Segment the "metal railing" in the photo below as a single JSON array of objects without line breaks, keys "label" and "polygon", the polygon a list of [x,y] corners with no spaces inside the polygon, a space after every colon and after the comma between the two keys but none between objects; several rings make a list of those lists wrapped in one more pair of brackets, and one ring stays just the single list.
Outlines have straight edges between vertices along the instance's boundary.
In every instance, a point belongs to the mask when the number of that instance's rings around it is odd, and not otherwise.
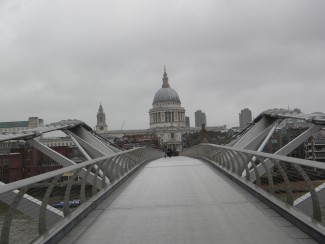
[{"label": "metal railing", "polygon": [[303,213],[303,216],[310,216],[307,219],[308,224],[316,222],[323,227],[325,220],[325,163],[277,155],[225,146],[209,144],[201,144],[183,151],[182,155],[193,157],[202,158],[212,163],[218,168],[247,185],[251,187],[251,189],[261,191],[271,202],[277,199],[285,203],[283,208],[295,209],[299,213]]},{"label": "metal railing", "polygon": [[79,164],[70,166],[54,171],[11,183],[0,187],[0,218],[1,238],[0,243],[19,243],[44,242],[50,238],[53,233],[64,227],[62,223],[66,223],[74,219],[84,211],[99,197],[109,191],[126,177],[142,163],[156,159],[163,156],[162,152],[154,149],[146,148],[137,148],[131,150],[125,151],[83,162]]}]

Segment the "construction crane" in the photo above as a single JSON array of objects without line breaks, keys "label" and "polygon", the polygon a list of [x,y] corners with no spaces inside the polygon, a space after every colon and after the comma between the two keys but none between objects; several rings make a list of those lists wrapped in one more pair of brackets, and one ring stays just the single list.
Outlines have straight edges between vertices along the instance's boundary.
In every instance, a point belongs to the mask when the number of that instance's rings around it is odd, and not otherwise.
[{"label": "construction crane", "polygon": [[124,120],[121,127],[121,129],[122,131],[125,124],[125,120]]}]

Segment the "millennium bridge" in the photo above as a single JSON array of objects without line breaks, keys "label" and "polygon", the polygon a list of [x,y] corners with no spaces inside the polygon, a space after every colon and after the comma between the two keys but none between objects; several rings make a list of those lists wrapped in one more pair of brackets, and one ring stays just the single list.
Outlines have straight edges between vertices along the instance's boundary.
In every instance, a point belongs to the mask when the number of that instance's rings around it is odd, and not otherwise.
[{"label": "millennium bridge", "polygon": [[[115,147],[80,120],[66,120],[33,129],[12,133],[0,133],[0,142],[16,140],[24,141],[63,166],[63,168],[7,184],[2,183],[0,189],[0,211],[1,243],[165,243],[320,243],[325,243],[325,164],[321,162],[289,157],[292,151],[325,126],[325,115],[321,113],[303,114],[296,111],[277,109],[271,109],[262,113],[245,129],[225,145],[201,144],[184,150],[179,157],[165,158],[162,151],[149,148],[136,148],[124,151]],[[286,119],[304,121],[309,124],[309,128],[273,154],[263,152],[265,146],[280,123]],[[37,138],[46,133],[61,130],[68,135],[86,159],[77,164],[41,143]],[[61,203],[60,208],[53,208],[54,200]]]}]

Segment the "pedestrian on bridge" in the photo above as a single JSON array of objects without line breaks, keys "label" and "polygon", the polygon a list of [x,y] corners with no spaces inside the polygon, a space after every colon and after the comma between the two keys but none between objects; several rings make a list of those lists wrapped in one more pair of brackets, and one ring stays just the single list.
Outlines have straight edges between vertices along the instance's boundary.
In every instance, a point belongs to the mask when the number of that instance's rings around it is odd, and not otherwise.
[{"label": "pedestrian on bridge", "polygon": [[167,156],[171,158],[172,154],[172,152],[171,148],[168,148],[167,151]]}]

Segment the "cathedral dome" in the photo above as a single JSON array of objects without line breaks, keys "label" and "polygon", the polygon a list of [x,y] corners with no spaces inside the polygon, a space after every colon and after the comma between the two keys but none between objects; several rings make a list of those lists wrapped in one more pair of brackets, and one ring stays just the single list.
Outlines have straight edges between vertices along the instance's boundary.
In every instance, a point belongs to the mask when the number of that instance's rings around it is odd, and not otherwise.
[{"label": "cathedral dome", "polygon": [[175,102],[180,103],[180,100],[178,95],[176,91],[173,89],[169,87],[170,88],[160,88],[156,93],[153,100],[153,104],[165,102]]},{"label": "cathedral dome", "polygon": [[164,68],[163,81],[162,87],[155,93],[153,100],[152,107],[149,111],[150,124],[150,128],[157,128],[158,137],[163,141],[165,145],[169,145],[170,147],[182,144],[182,136],[179,132],[180,128],[186,128],[185,117],[185,109],[181,106],[181,102],[178,94],[175,90],[171,88],[168,81],[168,77],[166,72],[166,68]]},{"label": "cathedral dome", "polygon": [[153,100],[153,104],[170,102],[177,103],[181,103],[177,92],[174,89],[170,88],[166,71],[166,68],[164,68],[163,83],[162,88],[159,89],[156,93]]}]

